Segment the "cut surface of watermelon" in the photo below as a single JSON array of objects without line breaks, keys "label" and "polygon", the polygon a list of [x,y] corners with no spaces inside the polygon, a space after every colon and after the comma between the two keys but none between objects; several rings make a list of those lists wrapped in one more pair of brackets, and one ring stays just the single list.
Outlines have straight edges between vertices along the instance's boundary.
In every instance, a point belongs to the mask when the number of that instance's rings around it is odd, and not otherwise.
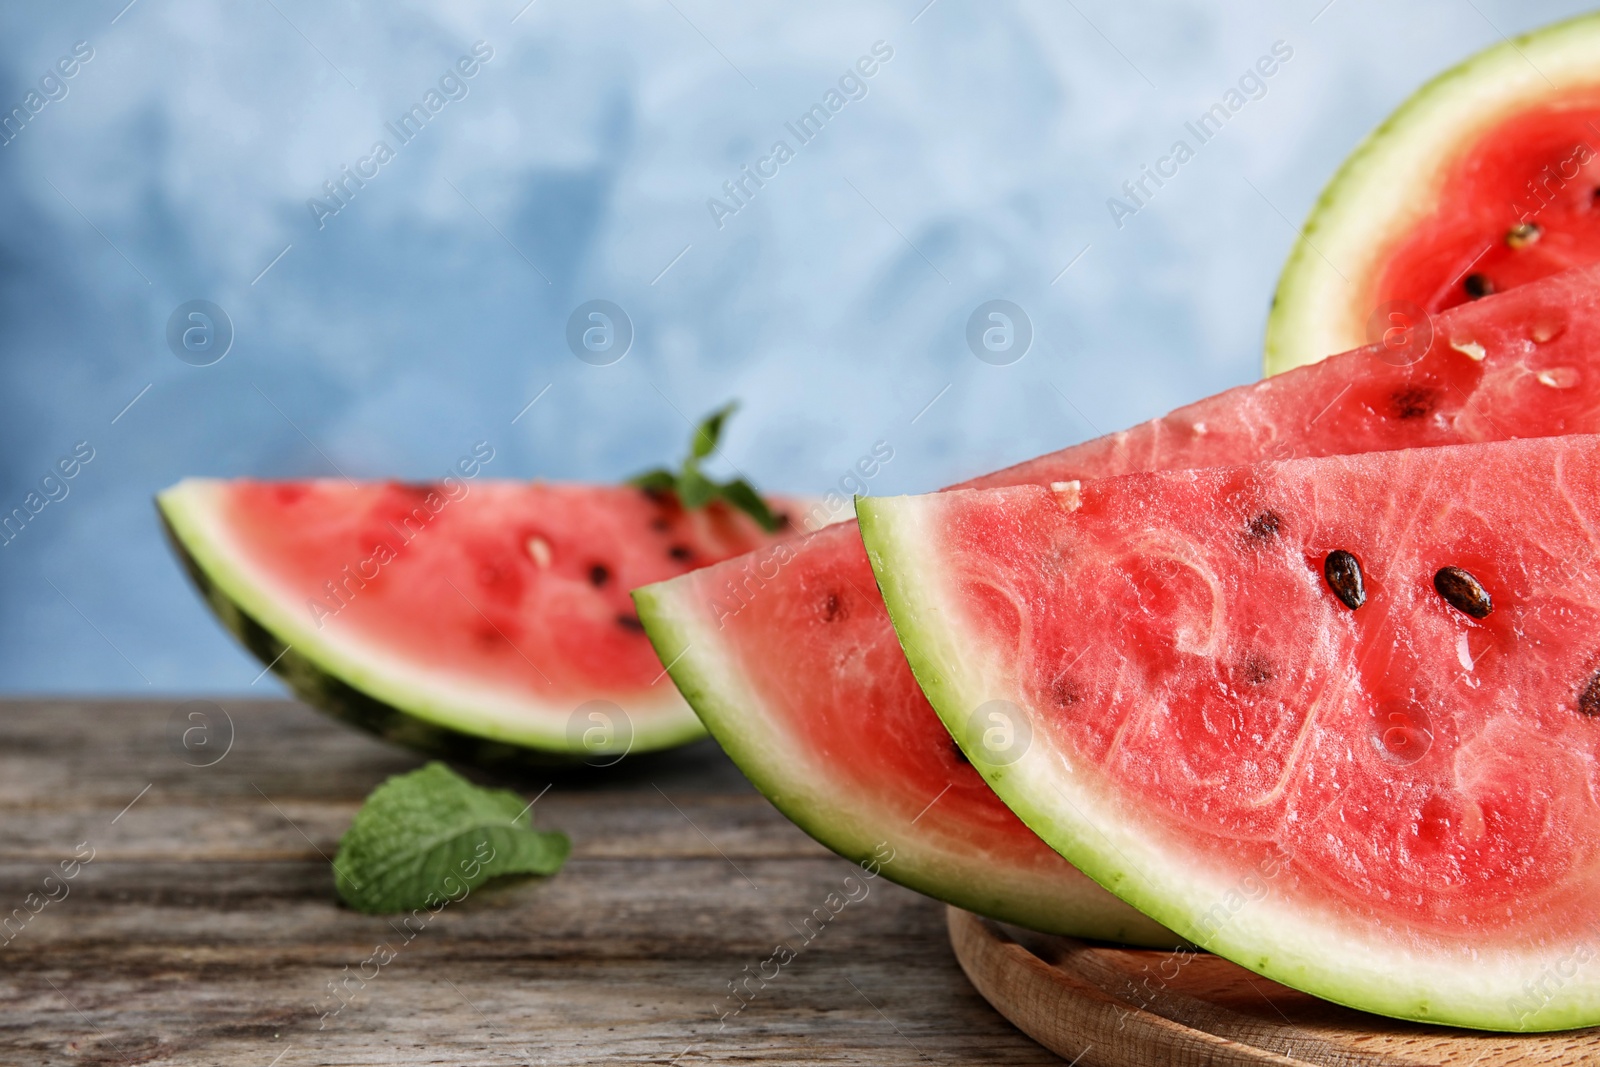
[{"label": "cut surface of watermelon", "polygon": [[[941,717],[1000,796],[1068,859],[1124,899],[1202,946],[1277,981],[1353,1007],[1398,1017],[1489,1029],[1562,1029],[1600,1023],[1600,968],[1592,964],[1600,917],[1600,553],[1600,437],[1574,436],[1126,476],[1051,489],[1029,486],[860,502],[862,536],[911,665]],[[1365,596],[1353,610],[1325,575],[1334,552],[1358,560]]]},{"label": "cut surface of watermelon", "polygon": [[1419,326],[1424,317],[1491,292],[1500,292],[1567,269],[1600,261],[1600,217],[1595,194],[1600,185],[1600,15],[1585,15],[1494,46],[1441,75],[1416,92],[1355,150],[1320,195],[1281,276],[1266,334],[1265,363],[1269,375],[1377,340],[1385,330]]},{"label": "cut surface of watermelon", "polygon": [[[675,681],[720,744],[778,808],[824,845],[859,862],[888,840],[898,856],[883,873],[909,887],[977,912],[1040,930],[1148,944],[1167,936],[1118,909],[1100,911],[1105,899],[1007,810],[965,760],[917,686],[889,623],[865,553],[853,526],[840,524],[787,547],[729,561],[636,593],[641,617]],[[1588,268],[1442,313],[1427,354],[1376,346],[1206,399],[1163,418],[975,480],[970,486],[1042,484],[1138,471],[1577,432],[1600,431],[1600,271]]]},{"label": "cut surface of watermelon", "polygon": [[702,728],[663,673],[628,597],[628,589],[745,552],[772,540],[748,517],[720,503],[688,512],[672,496],[619,487],[453,480],[450,484],[363,483],[188,479],[160,494],[157,503],[173,541],[208,601],[227,625],[307,701],[412,746],[474,758],[514,758],[523,749],[604,759],[666,747],[702,736]]}]

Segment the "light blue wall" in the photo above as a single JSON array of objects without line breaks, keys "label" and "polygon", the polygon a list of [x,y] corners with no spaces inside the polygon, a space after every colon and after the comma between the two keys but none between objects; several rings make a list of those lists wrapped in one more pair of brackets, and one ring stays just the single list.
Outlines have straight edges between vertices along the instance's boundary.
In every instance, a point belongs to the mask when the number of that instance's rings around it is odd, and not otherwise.
[{"label": "light blue wall", "polygon": [[[183,475],[434,476],[479,439],[495,444],[495,475],[610,481],[678,454],[691,418],[734,396],[745,401],[725,451],[763,487],[819,491],[881,438],[896,450],[873,491],[926,490],[1136,421],[1258,375],[1259,340],[1275,274],[1319,186],[1360,137],[1430,74],[1501,37],[1579,10],[1572,3],[1438,2],[1008,2],[965,0],[732,4],[698,0],[483,2],[329,5],[302,0],[112,0],[90,4],[8,5],[0,13],[0,109],[10,110],[81,40],[94,54],[0,155],[0,511],[9,510],[79,440],[96,456],[0,555],[0,689],[11,691],[244,691],[258,670],[202,609],[161,543],[150,496]],[[1266,87],[1137,214],[1114,226],[1105,202],[1278,41],[1294,50]],[[632,351],[612,367],[581,363],[563,341],[568,313],[591,297],[621,304],[637,328]],[[1031,352],[1009,367],[980,363],[963,340],[971,310],[993,297],[1021,305],[1037,332]],[[181,363],[164,340],[172,309],[195,297],[215,301],[235,323],[233,350],[209,368]],[[384,129],[480,40],[494,55],[410,145]],[[807,146],[785,129],[880,40],[894,53]],[[746,205],[718,226],[706,202],[780,138],[798,151]],[[306,201],[383,139],[396,157],[319,229]],[[512,417],[548,384],[549,392],[513,426]]]}]

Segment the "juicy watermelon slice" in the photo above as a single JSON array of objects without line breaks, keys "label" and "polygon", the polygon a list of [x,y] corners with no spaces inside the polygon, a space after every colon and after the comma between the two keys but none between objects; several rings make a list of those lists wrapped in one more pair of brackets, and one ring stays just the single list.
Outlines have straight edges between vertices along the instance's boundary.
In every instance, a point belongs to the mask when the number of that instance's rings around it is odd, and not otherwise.
[{"label": "juicy watermelon slice", "polygon": [[1275,373],[1371,342],[1393,326],[1419,325],[1425,315],[1600,259],[1600,38],[1600,14],[1589,14],[1498,44],[1440,75],[1416,92],[1361,144],[1330,181],[1308,217],[1279,282],[1265,340],[1265,371]]},{"label": "juicy watermelon slice", "polygon": [[[1600,1023],[1600,968],[1592,965],[1600,911],[1600,437],[1575,436],[1126,476],[1047,489],[1029,486],[860,502],[860,531],[911,665],[944,722],[1001,797],[1046,840],[1100,884],[1200,945],[1282,983],[1368,1012],[1505,1031],[1563,1029]],[[1332,553],[1353,554],[1365,582],[1353,611],[1325,575]]]},{"label": "juicy watermelon slice", "polygon": [[375,732],[420,749],[480,761],[547,755],[612,762],[623,754],[669,747],[703,735],[697,719],[668,682],[628,598],[628,589],[740,554],[772,540],[748,516],[719,502],[688,512],[671,496],[633,488],[460,480],[429,484],[188,479],[160,494],[157,503],[173,542],[204,596],[225,624],[305,701]]},{"label": "juicy watermelon slice", "polygon": [[[1040,930],[1153,944],[1158,934],[1118,909],[1100,910],[1105,900],[1005,808],[954,745],[907,668],[855,529],[841,524],[783,549],[758,552],[635,593],[642,619],[675,681],[720,744],[777,807],[820,842],[849,859],[866,860],[887,840],[898,856],[883,872],[906,886],[980,913]],[[976,480],[968,486],[1039,485],[1146,470],[1244,463],[1267,457],[1327,455],[1600,429],[1600,268],[1572,272],[1440,314],[1429,345],[1369,348],[1198,402],[1159,419]]]}]

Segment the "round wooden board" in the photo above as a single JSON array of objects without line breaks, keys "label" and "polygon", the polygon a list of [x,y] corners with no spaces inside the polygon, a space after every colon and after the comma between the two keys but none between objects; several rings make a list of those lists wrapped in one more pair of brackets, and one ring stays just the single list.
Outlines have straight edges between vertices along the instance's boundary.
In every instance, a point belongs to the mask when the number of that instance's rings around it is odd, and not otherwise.
[{"label": "round wooden board", "polygon": [[994,1008],[1036,1041],[1080,1067],[1128,1067],[1222,1065],[1298,1067],[1302,1065],[1498,1067],[1511,1064],[1571,1065],[1600,1063],[1600,1029],[1525,1035],[1479,1032],[1393,1020],[1345,1008],[1290,989],[1205,952],[1171,952],[1120,948],[1012,929],[952,907],[947,912],[949,936],[956,955],[969,980]]}]

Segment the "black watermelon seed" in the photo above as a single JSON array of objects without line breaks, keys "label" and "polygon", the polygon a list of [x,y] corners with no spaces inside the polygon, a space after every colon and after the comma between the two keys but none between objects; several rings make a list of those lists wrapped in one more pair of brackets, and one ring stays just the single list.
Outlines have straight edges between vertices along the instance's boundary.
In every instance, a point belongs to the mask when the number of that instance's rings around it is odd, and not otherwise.
[{"label": "black watermelon seed", "polygon": [[1052,699],[1057,707],[1065,708],[1079,702],[1083,698],[1076,682],[1069,677],[1063,676],[1058,678],[1052,683],[1051,692]]},{"label": "black watermelon seed", "polygon": [[626,630],[639,633],[644,633],[644,627],[641,621],[635,616],[627,614],[620,614],[616,616],[616,623]]},{"label": "black watermelon seed", "polygon": [[1363,575],[1359,562],[1354,555],[1344,550],[1334,550],[1325,558],[1324,575],[1328,585],[1342,603],[1352,610],[1360,608],[1365,602],[1366,596]]},{"label": "black watermelon seed", "polygon": [[1246,531],[1248,536],[1253,539],[1261,541],[1269,540],[1276,536],[1282,524],[1282,520],[1278,514],[1270,510],[1265,510],[1248,521]]},{"label": "black watermelon seed", "polygon": [[829,593],[824,601],[823,612],[825,621],[832,622],[848,614],[838,595],[834,593]]},{"label": "black watermelon seed", "polygon": [[693,554],[692,550],[686,546],[680,544],[676,544],[669,547],[667,555],[673,559],[682,562],[688,561],[692,558]]},{"label": "black watermelon seed", "polygon": [[393,482],[393,486],[400,494],[420,501],[429,495],[440,492],[440,486],[436,483],[412,482]]},{"label": "black watermelon seed", "polygon": [[596,587],[603,587],[609,580],[611,575],[609,569],[603,564],[596,563],[592,565],[589,571],[588,576],[590,583]]},{"label": "black watermelon seed", "polygon": [[1582,713],[1591,717],[1600,716],[1600,671],[1597,671],[1590,679],[1578,699],[1578,710]]},{"label": "black watermelon seed", "polygon": [[1274,677],[1272,666],[1269,661],[1257,655],[1252,654],[1246,658],[1243,664],[1243,670],[1245,678],[1250,684],[1259,686],[1265,684]]},{"label": "black watermelon seed", "polygon": [[954,756],[958,763],[965,764],[970,764],[970,761],[958,744],[954,740],[950,740],[950,745]]},{"label": "black watermelon seed", "polygon": [[1492,610],[1492,602],[1488,593],[1473,575],[1458,567],[1448,566],[1439,570],[1434,577],[1434,585],[1437,591],[1451,606],[1475,619],[1485,618]]},{"label": "black watermelon seed", "polygon": [[1431,414],[1437,401],[1436,395],[1433,391],[1422,388],[1410,388],[1393,393],[1392,399],[1396,416],[1403,420],[1418,418]]},{"label": "black watermelon seed", "polygon": [[1470,299],[1478,299],[1496,292],[1493,283],[1483,274],[1474,273],[1466,276],[1463,281],[1464,290]]}]

